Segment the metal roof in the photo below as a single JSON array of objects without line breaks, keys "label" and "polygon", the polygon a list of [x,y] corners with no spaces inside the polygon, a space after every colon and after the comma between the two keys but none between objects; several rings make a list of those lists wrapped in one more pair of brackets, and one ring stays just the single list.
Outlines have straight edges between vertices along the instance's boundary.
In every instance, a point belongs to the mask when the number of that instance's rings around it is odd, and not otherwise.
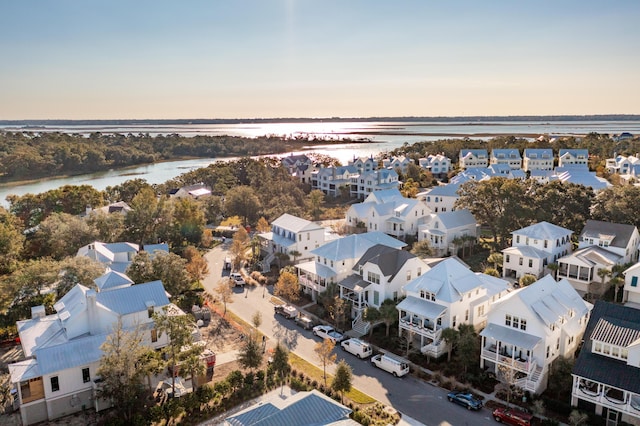
[{"label": "metal roof", "polygon": [[310,261],[295,265],[297,268],[306,272],[314,274],[322,278],[330,278],[337,275],[336,272],[329,267],[315,261]]},{"label": "metal roof", "polygon": [[358,259],[371,247],[377,244],[382,244],[390,247],[399,248],[405,247],[406,243],[400,241],[380,231],[376,231],[359,234],[354,234],[330,241],[311,251],[313,255],[331,260],[338,261],[349,259]]},{"label": "metal roof", "polygon": [[483,330],[480,335],[485,337],[489,337],[501,342],[505,342],[524,349],[533,350],[538,343],[542,341],[542,338],[537,336],[526,333],[515,328],[507,327],[492,323],[489,323]]},{"label": "metal roof", "polygon": [[41,375],[44,375],[74,367],[87,366],[92,363],[99,361],[102,355],[101,346],[107,338],[107,334],[100,334],[102,335],[87,336],[71,340],[64,344],[37,349],[35,353]]},{"label": "metal roof", "polygon": [[158,280],[149,283],[139,284],[128,287],[97,293],[96,298],[97,303],[103,305],[108,309],[121,315],[125,315],[131,313],[145,311],[147,310],[147,302],[152,301],[154,306],[161,307],[169,304],[169,300],[167,296],[162,282]]},{"label": "metal roof", "polygon": [[442,315],[447,310],[447,306],[440,305],[432,301],[411,296],[408,296],[398,304],[396,308],[399,310],[403,310],[415,314],[424,318],[436,319]]},{"label": "metal roof", "polygon": [[552,240],[559,239],[566,236],[570,236],[573,232],[572,231],[545,221],[543,221],[512,232],[515,235],[520,235],[536,239],[545,240]]}]

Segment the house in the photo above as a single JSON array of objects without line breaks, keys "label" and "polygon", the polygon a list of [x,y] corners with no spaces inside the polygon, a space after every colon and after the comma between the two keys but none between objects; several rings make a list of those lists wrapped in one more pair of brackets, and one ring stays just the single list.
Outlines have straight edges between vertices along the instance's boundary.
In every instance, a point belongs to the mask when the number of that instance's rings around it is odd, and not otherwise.
[{"label": "house", "polygon": [[202,183],[198,184],[190,185],[181,188],[170,190],[169,194],[171,198],[181,198],[190,197],[194,199],[198,199],[212,195],[211,188],[206,185]]},{"label": "house", "polygon": [[559,149],[558,165],[559,167],[576,166],[588,168],[588,163],[589,155],[587,149]]},{"label": "house", "polygon": [[606,179],[597,176],[595,172],[589,171],[587,167],[582,165],[568,165],[570,166],[556,167],[554,173],[557,179],[565,183],[571,183],[592,188],[596,192],[612,186]]},{"label": "house", "polygon": [[611,272],[614,266],[623,264],[621,256],[598,246],[587,246],[572,253],[566,256],[559,258],[557,262],[558,266],[557,277],[567,279],[574,288],[583,296],[588,293],[602,296],[608,289],[607,276],[601,276],[603,271]]},{"label": "house", "polygon": [[376,245],[382,245],[398,249],[404,248],[407,244],[379,231],[354,234],[330,241],[311,251],[314,258],[313,260],[297,264],[298,279],[303,291],[311,295],[313,300],[316,300],[318,294],[324,292],[329,284],[336,284],[351,274],[355,264],[367,250]]},{"label": "house", "polygon": [[312,159],[303,154],[294,155],[292,152],[290,155],[281,158],[281,163],[283,167],[285,167],[290,175],[299,179],[302,183],[311,184],[311,177],[314,170]]},{"label": "house", "polygon": [[505,296],[510,288],[508,282],[502,279],[472,271],[457,258],[452,257],[442,260],[422,275],[415,278],[404,287],[405,298],[397,306],[399,313],[399,333],[413,333],[419,343],[422,353],[436,357],[443,355],[447,350],[447,345],[442,339],[442,330],[449,328],[456,328],[461,324],[471,324],[478,329],[484,327],[491,303]]},{"label": "house", "polygon": [[119,213],[125,216],[129,212],[133,210],[127,203],[123,201],[112,203],[105,206],[99,207],[92,209],[91,207],[87,207],[85,214],[86,217],[93,213],[111,214],[115,213]]},{"label": "house", "polygon": [[325,242],[325,237],[326,229],[318,224],[286,213],[281,216],[272,222],[270,232],[257,234],[261,242],[261,248],[265,253],[264,264],[269,264],[273,261],[277,254],[282,254],[294,257],[294,263],[296,259],[308,259],[312,257],[310,253],[313,249],[317,248]]},{"label": "house", "polygon": [[354,156],[353,160],[349,161],[347,165],[355,167],[360,174],[367,172],[373,171],[378,169],[378,161],[371,156],[369,157],[356,157]]},{"label": "house", "polygon": [[571,240],[572,231],[547,222],[541,222],[512,232],[512,246],[503,250],[503,277],[519,278],[525,274],[529,274],[539,278],[543,275],[548,264],[555,263],[557,259],[570,253],[572,249]]},{"label": "house", "polygon": [[632,140],[634,137],[634,135],[629,132],[623,132],[618,135],[614,135],[612,138],[613,140],[617,142],[626,141]]},{"label": "house", "polygon": [[407,173],[408,167],[412,162],[411,160],[403,155],[398,156],[394,156],[389,159],[383,159],[383,168],[394,170],[399,169],[403,174]]},{"label": "house", "polygon": [[355,166],[333,166],[329,167],[320,167],[319,169],[312,172],[311,183],[312,188],[321,190],[327,195],[334,197],[342,196],[343,187],[345,191],[350,191],[351,178],[359,173]]},{"label": "house", "polygon": [[526,172],[546,170],[552,170],[554,166],[554,157],[552,149],[524,149],[523,156],[523,168]]},{"label": "house", "polygon": [[640,311],[634,308],[597,300],[593,309],[585,332],[583,346],[575,362],[572,372],[573,382],[571,400],[571,405],[611,420],[606,424],[640,424],[640,345]]},{"label": "house", "polygon": [[312,425],[359,426],[357,422],[349,418],[352,410],[320,392],[315,389],[311,391],[299,392],[287,397],[279,395],[257,403],[226,418],[223,424],[227,426],[261,426],[284,425]]},{"label": "house", "polygon": [[152,316],[154,312],[162,312],[166,307],[173,306],[175,314],[184,314],[174,305],[170,305],[167,295],[161,280],[148,283],[118,287],[97,292],[78,284],[54,304],[55,314],[46,315],[44,305],[32,307],[32,319],[16,322],[25,359],[9,365],[11,382],[17,391],[22,422],[27,425],[58,418],[93,406],[96,410],[107,408],[96,394],[99,384],[97,373],[102,352],[100,348],[119,320],[127,331],[137,327],[144,332],[145,344],[156,349],[168,344],[167,334],[157,335]]},{"label": "house", "polygon": [[381,231],[397,238],[404,238],[408,235],[413,236],[417,234],[419,225],[423,223],[430,211],[424,202],[417,199],[403,197],[398,188],[371,192],[363,202],[351,205],[347,211],[345,224],[353,230],[364,228],[368,231]]},{"label": "house", "polygon": [[418,164],[420,167],[429,171],[435,176],[439,177],[447,175],[451,169],[451,160],[447,157],[442,154],[430,154],[425,158],[421,158],[418,160]]},{"label": "house", "polygon": [[614,223],[589,219],[586,223],[578,239],[578,247],[581,248],[592,246],[598,246],[608,251],[616,254],[622,257],[622,264],[630,263],[634,263],[638,261],[638,250],[640,242],[640,234],[634,225]]},{"label": "house", "polygon": [[522,160],[519,149],[493,149],[491,152],[490,163],[491,165],[502,164],[509,166],[509,168],[514,169],[522,169]]},{"label": "house", "polygon": [[430,214],[427,223],[419,226],[418,235],[418,241],[428,240],[430,247],[434,249],[436,256],[440,256],[456,254],[458,248],[456,242],[464,239],[476,241],[478,224],[470,211],[466,209],[447,212],[437,213]]},{"label": "house", "polygon": [[623,302],[626,302],[630,306],[640,309],[640,288],[639,284],[640,278],[640,262],[631,266],[624,271],[624,281],[625,279],[623,294]]},{"label": "house", "polygon": [[461,149],[459,157],[459,168],[463,169],[479,167],[487,167],[489,164],[489,157],[486,149]]},{"label": "house", "polygon": [[139,251],[143,250],[149,253],[151,257],[158,251],[169,253],[169,246],[165,243],[153,244],[145,245],[141,250],[140,245],[128,242],[106,243],[96,241],[80,248],[75,256],[81,256],[88,257],[103,264],[109,269],[124,274],[131,263]]},{"label": "house", "polygon": [[584,301],[566,280],[556,282],[549,274],[530,285],[512,292],[505,297],[492,304],[488,314],[487,325],[480,334],[482,339],[480,367],[494,372],[499,380],[512,384],[532,393],[539,394],[546,389],[551,364],[560,356],[570,358],[574,355],[586,327],[592,305]]},{"label": "house", "polygon": [[630,155],[629,157],[614,154],[614,158],[608,159],[606,161],[606,168],[608,173],[612,174],[616,173],[621,175],[634,174],[636,173],[637,167],[640,163],[640,159],[638,155],[634,156]]},{"label": "house", "polygon": [[[405,250],[390,247],[382,244],[378,244],[368,249],[355,264],[350,275],[338,283],[341,298],[351,302],[352,306],[353,330],[358,331],[358,322],[361,318],[364,311],[367,307],[379,308],[384,300],[389,299],[396,301],[401,296],[402,287],[416,277],[427,271],[429,267],[423,260]],[[365,335],[368,331],[368,324],[363,323],[360,332]]]},{"label": "house", "polygon": [[363,199],[371,193],[377,191],[390,190],[399,188],[400,183],[398,179],[398,175],[395,170],[383,169],[378,170],[366,171],[356,175],[352,175],[351,179],[350,194],[351,198]]},{"label": "house", "polygon": [[445,185],[438,185],[424,192],[417,194],[417,198],[425,202],[430,211],[436,213],[454,211],[455,202],[460,198],[457,192],[461,184],[456,182],[451,182]]}]

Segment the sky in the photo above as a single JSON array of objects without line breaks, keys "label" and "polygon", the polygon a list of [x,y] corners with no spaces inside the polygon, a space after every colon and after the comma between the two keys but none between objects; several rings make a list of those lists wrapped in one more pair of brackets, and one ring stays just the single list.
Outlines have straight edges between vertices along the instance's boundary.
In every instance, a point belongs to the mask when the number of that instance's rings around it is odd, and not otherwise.
[{"label": "sky", "polygon": [[152,0],[0,0],[0,120],[23,119],[113,119],[355,117],[593,114],[640,114],[640,1],[542,0],[531,1],[431,0],[201,0],[177,1]]}]

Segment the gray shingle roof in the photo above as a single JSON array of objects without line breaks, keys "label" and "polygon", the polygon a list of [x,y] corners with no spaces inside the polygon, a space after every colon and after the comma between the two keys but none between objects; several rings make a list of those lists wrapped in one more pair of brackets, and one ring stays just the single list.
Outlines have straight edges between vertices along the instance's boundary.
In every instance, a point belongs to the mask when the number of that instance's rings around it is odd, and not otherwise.
[{"label": "gray shingle roof", "polygon": [[367,250],[355,265],[353,269],[354,271],[358,271],[359,267],[367,263],[377,264],[384,276],[390,276],[391,281],[395,275],[408,260],[416,257],[416,256],[406,251],[386,246],[387,245],[377,244]]},{"label": "gray shingle roof", "polygon": [[589,219],[586,223],[580,235],[580,241],[583,237],[592,238],[602,238],[602,236],[615,236],[615,237],[610,245],[614,247],[626,248],[636,228],[634,225],[622,224],[608,222]]}]

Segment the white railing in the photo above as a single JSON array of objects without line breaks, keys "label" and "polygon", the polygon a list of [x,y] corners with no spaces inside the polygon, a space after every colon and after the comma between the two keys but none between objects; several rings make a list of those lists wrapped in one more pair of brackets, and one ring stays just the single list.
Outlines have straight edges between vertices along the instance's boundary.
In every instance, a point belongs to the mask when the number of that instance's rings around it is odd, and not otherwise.
[{"label": "white railing", "polygon": [[535,361],[530,363],[528,360],[520,361],[511,357],[512,356],[498,354],[496,351],[489,348],[482,348],[482,357],[488,360],[502,364],[511,366],[518,370],[526,373],[530,373],[533,369],[535,365]]}]

